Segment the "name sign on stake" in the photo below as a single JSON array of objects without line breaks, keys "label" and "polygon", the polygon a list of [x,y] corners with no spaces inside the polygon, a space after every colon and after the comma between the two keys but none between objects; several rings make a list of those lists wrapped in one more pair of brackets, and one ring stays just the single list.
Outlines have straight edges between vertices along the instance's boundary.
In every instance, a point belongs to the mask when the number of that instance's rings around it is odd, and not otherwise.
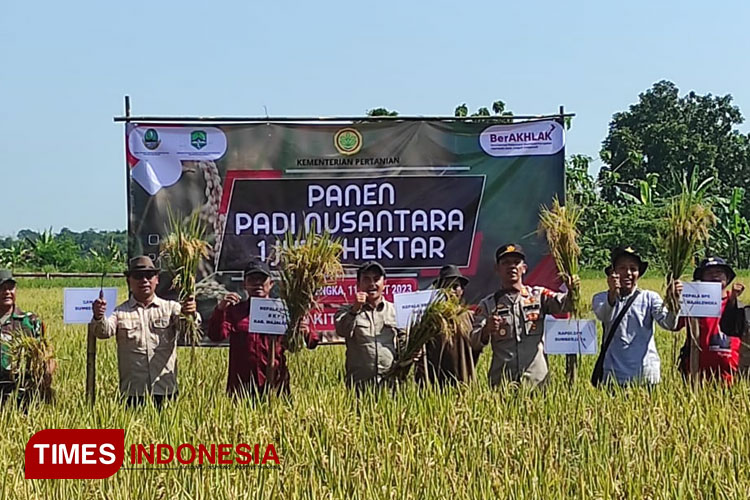
[{"label": "name sign on stake", "polygon": [[544,325],[545,332],[544,351],[548,354],[597,354],[597,337],[596,322],[593,320],[584,320],[558,319],[551,316],[545,316]]},{"label": "name sign on stake", "polygon": [[287,313],[285,305],[281,299],[261,298],[250,297],[250,309],[249,332],[258,333],[280,335],[285,335],[287,328]]},{"label": "name sign on stake", "polygon": [[[64,288],[63,310],[64,324],[86,324],[90,322],[93,316],[92,307],[93,303],[99,296],[100,292],[100,288]],[[103,288],[104,298],[107,302],[105,315],[109,316],[113,313],[117,303],[117,288]]]}]

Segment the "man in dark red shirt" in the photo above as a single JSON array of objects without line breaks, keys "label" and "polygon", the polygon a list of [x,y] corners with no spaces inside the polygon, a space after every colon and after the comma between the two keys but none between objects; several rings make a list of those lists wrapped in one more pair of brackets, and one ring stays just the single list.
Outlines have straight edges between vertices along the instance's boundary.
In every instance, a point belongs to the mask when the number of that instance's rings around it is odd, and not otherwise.
[{"label": "man in dark red shirt", "polygon": [[[286,363],[284,345],[280,336],[249,332],[249,299],[243,301],[237,293],[230,293],[219,302],[208,324],[208,336],[214,341],[222,341],[229,337],[229,372],[227,386],[227,393],[232,396],[255,396],[264,394],[272,390],[279,394],[289,394],[289,373]],[[244,287],[249,297],[268,298],[274,283],[269,268],[265,263],[257,260],[251,260],[246,267],[244,273]],[[318,335],[310,329],[307,322],[302,325],[307,346],[311,349],[317,346],[319,339]],[[273,366],[271,366],[271,351],[275,347]]]},{"label": "man in dark red shirt", "polygon": [[[699,318],[699,328],[698,343],[700,348],[699,355],[699,370],[703,377],[710,378],[722,378],[726,384],[732,384],[734,375],[738,371],[739,355],[741,341],[739,337],[742,333],[729,318],[736,316],[738,308],[738,298],[744,290],[744,285],[737,283],[729,287],[736,275],[732,268],[720,257],[710,257],[703,260],[695,270],[693,276],[693,281],[716,282],[721,283],[723,293],[721,305],[721,317],[713,318]],[[680,353],[680,370],[686,378],[689,373],[690,339],[688,334],[684,345]],[[686,318],[681,318],[677,328],[682,328],[686,326]]]}]

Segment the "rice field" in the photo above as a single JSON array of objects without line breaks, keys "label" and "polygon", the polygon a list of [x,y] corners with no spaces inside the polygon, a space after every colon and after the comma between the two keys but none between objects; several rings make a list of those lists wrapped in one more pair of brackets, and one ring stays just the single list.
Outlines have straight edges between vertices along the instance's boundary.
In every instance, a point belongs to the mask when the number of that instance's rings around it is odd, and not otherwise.
[{"label": "rice field", "polygon": [[[544,392],[533,393],[508,387],[492,390],[486,384],[490,350],[483,352],[474,382],[461,388],[419,390],[411,381],[394,393],[358,397],[344,388],[344,347],[323,347],[291,356],[292,398],[235,403],[224,395],[228,355],[225,349],[199,349],[193,365],[187,347],[178,351],[180,398],[159,413],[152,407],[128,411],[118,400],[115,340],[99,341],[97,365],[97,403],[93,409],[85,402],[85,325],[62,325],[62,286],[83,286],[87,284],[40,281],[19,283],[18,300],[21,307],[44,317],[60,364],[54,384],[58,397],[53,405],[33,404],[26,415],[11,406],[0,411],[0,468],[6,471],[0,482],[0,499],[155,498],[390,498],[397,499],[452,498],[655,498],[750,499],[750,383],[744,380],[728,390],[713,385],[690,391],[676,372],[674,360],[685,333],[656,332],[662,363],[662,384],[651,392],[641,389],[612,393],[593,389],[588,382],[595,358],[585,357],[573,387],[565,382],[563,357],[551,357],[551,382]],[[23,480],[23,449],[31,434],[45,428],[125,428],[126,454],[130,443],[247,443],[274,444],[282,465],[277,469],[124,470],[105,480]],[[593,274],[581,282],[584,302],[607,286],[604,279]],[[662,291],[663,279],[652,276],[641,281],[641,287]]]}]

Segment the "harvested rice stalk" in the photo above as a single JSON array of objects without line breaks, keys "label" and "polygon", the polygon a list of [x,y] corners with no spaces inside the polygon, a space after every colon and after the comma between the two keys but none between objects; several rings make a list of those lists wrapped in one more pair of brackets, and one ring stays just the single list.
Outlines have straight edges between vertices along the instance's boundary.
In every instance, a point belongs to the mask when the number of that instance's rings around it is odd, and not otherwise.
[{"label": "harvested rice stalk", "polygon": [[316,298],[318,291],[324,286],[343,276],[343,267],[340,260],[344,248],[339,239],[335,239],[326,231],[319,235],[313,226],[306,235],[299,233],[296,237],[289,231],[285,236],[284,241],[277,244],[274,251],[278,252],[280,274],[279,291],[280,298],[286,303],[288,317],[288,329],[284,340],[290,353],[298,351],[304,346],[304,339],[300,329],[304,318],[313,310],[321,307]]},{"label": "harvested rice stalk", "polygon": [[433,298],[422,313],[408,326],[402,348],[398,350],[396,358],[392,366],[385,376],[390,378],[405,379],[412,364],[427,342],[442,336],[447,339],[454,339],[458,336],[467,335],[471,327],[471,317],[468,309],[455,294],[441,290],[437,290]]},{"label": "harvested rice stalk", "polygon": [[708,240],[710,230],[716,219],[709,205],[704,202],[701,189],[695,189],[695,176],[691,182],[683,181],[681,193],[673,198],[667,207],[665,222],[659,236],[662,243],[657,246],[663,250],[663,259],[666,269],[667,290],[665,300],[666,305],[669,311],[675,314],[679,313],[679,298],[675,291],[675,281],[680,280],[686,268],[692,266],[695,256]]},{"label": "harvested rice stalk", "polygon": [[11,333],[11,339],[6,343],[10,359],[10,375],[18,388],[40,398],[45,401],[51,401],[53,395],[52,386],[52,376],[56,366],[53,349],[43,332],[38,338],[27,334],[21,330],[17,330]]},{"label": "harvested rice stalk", "polygon": [[580,287],[575,277],[579,274],[579,259],[581,252],[577,239],[579,235],[578,224],[581,214],[581,208],[569,201],[564,205],[560,204],[559,199],[555,196],[551,209],[542,206],[540,212],[539,232],[545,234],[552,255],[558,269],[560,277],[568,288],[572,304],[571,314],[573,318],[580,318],[582,311]]},{"label": "harvested rice stalk", "polygon": [[[205,240],[206,228],[200,217],[200,212],[196,211],[184,219],[179,219],[169,208],[168,215],[169,233],[161,244],[161,254],[173,275],[172,288],[178,290],[180,303],[196,295],[196,275],[200,262],[209,256],[209,243]],[[184,317],[187,326],[186,331],[188,339],[193,347],[199,343],[202,333],[193,315]]]}]

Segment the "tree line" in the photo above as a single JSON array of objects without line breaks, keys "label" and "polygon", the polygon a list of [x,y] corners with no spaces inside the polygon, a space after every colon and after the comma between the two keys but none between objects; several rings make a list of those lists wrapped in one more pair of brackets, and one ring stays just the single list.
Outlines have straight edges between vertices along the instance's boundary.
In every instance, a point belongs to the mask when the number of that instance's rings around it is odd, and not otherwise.
[{"label": "tree line", "polygon": [[64,272],[114,272],[124,270],[127,253],[127,238],[126,231],[98,231],[91,229],[81,232],[75,232],[65,228],[56,233],[50,228],[40,232],[28,229],[20,230],[15,237],[0,238],[0,267],[21,271]]}]

